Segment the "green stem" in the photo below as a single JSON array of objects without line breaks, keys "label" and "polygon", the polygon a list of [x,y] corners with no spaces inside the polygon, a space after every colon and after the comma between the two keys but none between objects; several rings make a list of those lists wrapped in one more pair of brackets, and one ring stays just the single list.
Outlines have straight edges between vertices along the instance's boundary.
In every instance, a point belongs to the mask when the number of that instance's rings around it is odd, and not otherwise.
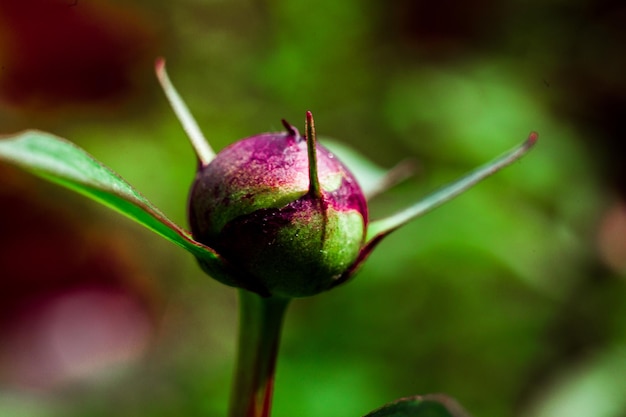
[{"label": "green stem", "polygon": [[240,290],[240,318],[237,366],[235,374],[233,390],[230,406],[229,417],[270,417],[275,367],[283,319],[289,299],[272,297],[265,298],[245,290]]}]

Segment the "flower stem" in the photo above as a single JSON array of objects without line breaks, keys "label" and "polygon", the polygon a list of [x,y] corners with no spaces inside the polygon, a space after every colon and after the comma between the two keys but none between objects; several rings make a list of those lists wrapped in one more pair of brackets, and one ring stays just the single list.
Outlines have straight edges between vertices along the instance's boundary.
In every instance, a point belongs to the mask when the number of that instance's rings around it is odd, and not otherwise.
[{"label": "flower stem", "polygon": [[230,406],[229,417],[270,417],[275,367],[283,319],[289,299],[285,298],[269,297],[265,298],[245,290],[240,290],[240,318],[237,366],[234,379],[234,383]]}]

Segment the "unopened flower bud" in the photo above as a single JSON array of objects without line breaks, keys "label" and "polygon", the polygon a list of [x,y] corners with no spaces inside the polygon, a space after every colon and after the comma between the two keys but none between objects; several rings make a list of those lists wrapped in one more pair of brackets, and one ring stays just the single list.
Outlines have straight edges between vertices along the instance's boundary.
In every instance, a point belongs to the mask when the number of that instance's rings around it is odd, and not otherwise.
[{"label": "unopened flower bud", "polygon": [[[215,249],[229,265],[229,274],[224,275],[215,270],[213,265],[200,262],[206,271],[226,284],[238,286],[266,295],[297,297],[313,295],[333,287],[336,282],[355,262],[364,243],[367,221],[367,209],[366,200],[355,178],[341,162],[323,146],[316,144],[309,112],[307,137],[302,137],[295,128],[285,122],[286,132],[261,134],[244,139],[225,148],[208,164],[200,167],[190,192],[189,205],[189,221],[194,239]],[[310,155],[312,149],[316,150],[315,155]]]}]

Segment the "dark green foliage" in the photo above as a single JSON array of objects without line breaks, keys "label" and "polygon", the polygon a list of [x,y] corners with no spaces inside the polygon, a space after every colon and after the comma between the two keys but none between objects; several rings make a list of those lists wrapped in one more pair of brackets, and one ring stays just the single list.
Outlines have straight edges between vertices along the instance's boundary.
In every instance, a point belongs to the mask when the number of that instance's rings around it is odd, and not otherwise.
[{"label": "dark green foliage", "polygon": [[366,415],[365,417],[469,417],[461,407],[451,398],[441,395],[428,395],[424,396],[417,396],[401,399],[386,405]]}]

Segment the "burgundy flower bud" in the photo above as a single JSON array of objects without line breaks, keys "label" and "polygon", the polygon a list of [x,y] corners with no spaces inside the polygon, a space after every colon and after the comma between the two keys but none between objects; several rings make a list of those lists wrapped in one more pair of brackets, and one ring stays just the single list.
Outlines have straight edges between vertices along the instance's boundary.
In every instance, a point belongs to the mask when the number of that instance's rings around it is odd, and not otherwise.
[{"label": "burgundy flower bud", "polygon": [[261,134],[244,139],[226,148],[216,156],[190,112],[168,78],[163,59],[158,59],[156,65],[157,76],[171,105],[196,152],[200,166],[190,192],[188,213],[193,238],[149,207],[150,213],[176,234],[163,234],[195,255],[204,271],[223,283],[255,292],[263,296],[298,297],[313,295],[343,283],[351,279],[378,243],[399,227],[457,196],[525,155],[537,142],[537,134],[532,131],[526,141],[508,152],[396,213],[384,218],[369,222],[366,198],[386,189],[406,177],[411,172],[402,163],[383,175],[370,175],[377,169],[357,158],[346,155],[364,182],[365,194],[350,171],[330,151],[316,143],[312,114],[307,112],[306,137],[301,137],[296,128],[283,121],[287,132]]},{"label": "burgundy flower bud", "polygon": [[[224,149],[208,165],[201,165],[191,189],[189,201],[189,220],[194,239],[216,250],[228,265],[228,273],[216,271],[215,264],[199,261],[203,269],[217,279],[227,284],[245,288],[263,295],[298,297],[313,295],[333,287],[339,279],[355,262],[364,243],[368,216],[365,196],[353,175],[330,151],[315,142],[311,117],[309,112],[307,138],[301,136],[295,128],[284,122],[287,131],[283,133],[264,133],[241,140]],[[309,155],[309,149],[316,149],[315,155]]]},{"label": "burgundy flower bud", "polygon": [[193,254],[207,273],[221,282],[266,296],[291,297],[309,296],[343,283],[352,278],[379,242],[398,228],[457,196],[525,155],[537,143],[537,134],[533,131],[522,144],[392,215],[369,222],[365,198],[388,188],[406,176],[407,171],[402,164],[381,175],[380,170],[360,157],[338,149],[363,181],[364,193],[352,173],[325,148],[317,144],[311,112],[307,112],[306,133],[304,139],[294,127],[284,122],[287,132],[262,134],[241,140],[215,155],[188,109],[168,78],[163,59],[156,61],[157,76],[171,105],[196,152],[200,166],[190,193],[188,213],[193,235],[174,223],[121,177],[76,146],[55,136],[36,131],[28,131],[0,140],[0,160],[15,164],[36,174],[76,190],[117,210]]}]

